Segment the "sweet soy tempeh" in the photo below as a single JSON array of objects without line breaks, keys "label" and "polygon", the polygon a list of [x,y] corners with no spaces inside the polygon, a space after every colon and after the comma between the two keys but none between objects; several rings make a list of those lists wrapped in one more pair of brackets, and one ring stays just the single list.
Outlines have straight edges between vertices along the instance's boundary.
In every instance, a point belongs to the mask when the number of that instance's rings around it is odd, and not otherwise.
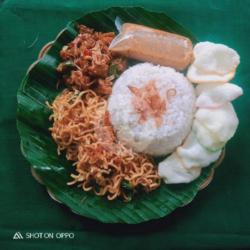
[{"label": "sweet soy tempeh", "polygon": [[136,24],[128,23],[123,23],[121,33],[117,36],[115,38],[110,45],[109,49],[115,54],[123,55],[123,56],[135,59],[142,61],[146,61],[165,66],[169,66],[174,68],[178,70],[182,70],[186,68],[191,62],[193,57],[193,48],[191,40],[188,38],[180,35],[174,34],[164,31],[159,30]]}]

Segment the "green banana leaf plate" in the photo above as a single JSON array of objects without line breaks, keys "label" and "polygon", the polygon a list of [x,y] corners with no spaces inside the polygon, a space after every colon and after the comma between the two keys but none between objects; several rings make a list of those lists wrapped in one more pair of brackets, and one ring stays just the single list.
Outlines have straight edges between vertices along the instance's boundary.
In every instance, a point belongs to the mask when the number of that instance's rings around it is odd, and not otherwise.
[{"label": "green banana leaf plate", "polygon": [[90,13],[83,16],[79,19],[69,23],[65,29],[58,35],[52,45],[42,58],[33,64],[23,80],[17,94],[18,105],[17,118],[17,125],[21,140],[21,149],[24,156],[32,166],[33,174],[46,186],[49,193],[53,198],[69,207],[72,211],[80,215],[101,221],[105,223],[122,223],[135,224],[166,216],[177,208],[185,205],[192,201],[201,187],[208,181],[207,179],[213,172],[213,166],[204,169],[200,177],[194,181],[188,184],[174,185],[167,185],[163,184],[156,190],[148,194],[143,194],[137,197],[130,202],[126,203],[119,200],[109,201],[104,197],[99,197],[89,192],[85,192],[80,188],[69,186],[66,183],[71,179],[70,174],[73,170],[71,163],[66,160],[64,156],[57,156],[56,145],[52,139],[48,130],[51,124],[48,119],[50,112],[45,101],[52,102],[57,95],[62,91],[63,85],[58,89],[56,85],[58,78],[56,68],[60,61],[59,52],[63,46],[72,40],[77,34],[76,28],[76,23],[81,23],[100,31],[113,31],[117,32],[115,24],[116,17],[118,17],[124,22],[129,22],[141,24],[179,34],[189,37],[195,43],[198,41],[185,29],[163,13],[150,12],[138,7],[124,8],[115,7],[106,10]]}]

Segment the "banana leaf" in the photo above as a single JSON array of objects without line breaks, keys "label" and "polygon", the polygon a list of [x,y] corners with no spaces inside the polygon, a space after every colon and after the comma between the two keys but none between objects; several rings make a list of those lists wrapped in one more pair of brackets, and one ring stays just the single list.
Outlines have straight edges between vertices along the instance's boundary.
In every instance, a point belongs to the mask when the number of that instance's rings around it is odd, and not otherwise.
[{"label": "banana leaf", "polygon": [[84,24],[99,31],[112,31],[117,32],[115,24],[116,17],[118,17],[124,22],[129,22],[141,24],[175,33],[189,37],[195,44],[196,40],[189,32],[163,13],[150,12],[138,7],[132,8],[124,8],[114,7],[106,10],[90,13],[68,24],[66,28],[57,36],[53,45],[49,50],[29,71],[24,78],[18,91],[17,96],[18,101],[17,124],[21,139],[21,149],[24,156],[31,164],[39,178],[56,199],[67,206],[75,213],[107,223],[124,223],[135,224],[166,216],[177,208],[185,205],[190,202],[194,198],[198,191],[200,186],[211,173],[212,167],[204,169],[200,177],[191,183],[178,185],[167,185],[163,184],[155,191],[135,197],[131,202],[125,203],[119,200],[109,201],[104,197],[99,197],[90,192],[85,192],[80,188],[69,186],[66,183],[71,179],[70,174],[74,169],[71,163],[66,160],[64,156],[58,156],[55,143],[52,139],[48,130],[51,125],[48,119],[51,112],[45,103],[46,101],[52,102],[57,95],[62,91],[63,85],[58,89],[56,85],[58,78],[56,68],[60,61],[59,52],[63,46],[69,42],[77,35],[76,26],[77,23]]}]

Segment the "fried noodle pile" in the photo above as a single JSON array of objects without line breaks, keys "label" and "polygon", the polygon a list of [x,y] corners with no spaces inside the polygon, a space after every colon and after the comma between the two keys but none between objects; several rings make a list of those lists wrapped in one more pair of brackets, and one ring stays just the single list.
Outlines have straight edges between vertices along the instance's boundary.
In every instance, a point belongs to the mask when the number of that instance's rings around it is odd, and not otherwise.
[{"label": "fried noodle pile", "polygon": [[50,128],[52,136],[58,146],[58,154],[65,150],[67,159],[74,162],[77,174],[72,174],[73,181],[68,185],[77,184],[86,191],[93,190],[95,194],[100,196],[107,195],[109,201],[119,197],[126,201],[130,201],[133,195],[141,190],[148,192],[157,188],[160,184],[160,179],[153,161],[145,155],[136,153],[126,147],[119,142],[117,140],[109,120],[109,115],[107,111],[107,100],[90,89],[82,91],[65,89],[54,101],[50,107],[54,111],[50,117],[54,125]]}]

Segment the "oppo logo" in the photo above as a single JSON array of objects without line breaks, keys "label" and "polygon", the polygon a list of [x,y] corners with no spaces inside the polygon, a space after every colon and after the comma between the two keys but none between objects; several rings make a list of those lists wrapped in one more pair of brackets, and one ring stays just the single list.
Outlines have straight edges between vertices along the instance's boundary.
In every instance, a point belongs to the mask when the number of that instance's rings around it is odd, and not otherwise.
[{"label": "oppo logo", "polygon": [[52,239],[73,239],[75,238],[75,234],[72,232],[36,232],[26,232],[25,234],[20,232],[15,232],[13,236],[13,240],[33,239],[49,239],[47,240]]}]

